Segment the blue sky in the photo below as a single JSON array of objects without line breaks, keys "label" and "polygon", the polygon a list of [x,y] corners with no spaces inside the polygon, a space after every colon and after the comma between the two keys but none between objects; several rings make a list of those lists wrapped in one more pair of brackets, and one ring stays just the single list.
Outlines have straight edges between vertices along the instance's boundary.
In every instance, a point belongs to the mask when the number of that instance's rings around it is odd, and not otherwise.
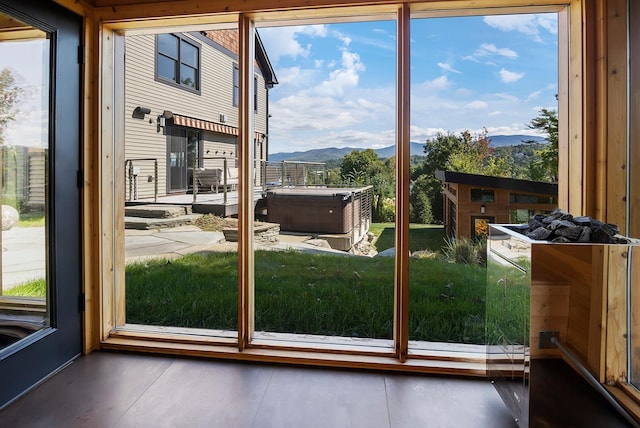
[{"label": "blue sky", "polygon": [[[533,134],[527,125],[542,107],[556,109],[558,70],[557,14],[538,14],[419,19],[411,20],[411,141],[422,142],[440,132],[469,130],[476,133],[486,126],[490,135]],[[395,21],[372,22],[262,28],[258,30],[280,83],[270,91],[270,153],[327,147],[385,147],[395,143]]]}]

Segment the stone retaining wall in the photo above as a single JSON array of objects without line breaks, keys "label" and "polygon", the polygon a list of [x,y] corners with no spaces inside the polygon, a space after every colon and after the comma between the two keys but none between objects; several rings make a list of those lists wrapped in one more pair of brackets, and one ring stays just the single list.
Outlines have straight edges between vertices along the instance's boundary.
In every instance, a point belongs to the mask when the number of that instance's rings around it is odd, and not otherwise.
[{"label": "stone retaining wall", "polygon": [[[259,244],[268,245],[274,245],[279,243],[279,237],[280,225],[275,223],[256,223],[254,226],[254,242]],[[223,228],[223,233],[227,242],[238,242],[238,228]]]}]

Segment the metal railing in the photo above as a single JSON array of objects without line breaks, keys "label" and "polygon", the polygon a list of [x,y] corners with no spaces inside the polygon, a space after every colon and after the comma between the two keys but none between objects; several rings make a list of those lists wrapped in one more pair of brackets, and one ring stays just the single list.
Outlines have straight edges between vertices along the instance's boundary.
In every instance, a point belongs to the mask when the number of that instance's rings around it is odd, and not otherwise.
[{"label": "metal railing", "polygon": [[153,162],[153,174],[152,178],[154,183],[154,202],[157,202],[158,194],[158,162],[157,158],[133,158],[125,160],[125,181],[128,181],[129,194],[127,198],[126,191],[125,192],[125,198],[129,201],[138,199],[138,176],[141,175],[139,170],[134,166],[134,162]]},{"label": "metal railing", "polygon": [[285,161],[274,162],[270,161],[256,161],[260,163],[260,185],[262,189],[278,187],[303,187],[326,186],[327,178],[326,164],[321,162]]},{"label": "metal railing", "polygon": [[[255,186],[264,189],[278,187],[326,187],[328,178],[326,164],[321,162],[287,161],[272,162],[268,161],[256,160],[253,180]],[[234,183],[229,183],[229,168],[237,168],[235,159],[221,156],[194,157],[192,165],[190,165],[188,175],[191,181],[191,188],[193,196],[193,203],[197,202],[197,195],[207,186],[202,184],[203,171],[219,169],[221,172],[217,188],[222,187],[224,204],[228,202],[228,193],[237,182],[238,178],[234,178]],[[125,200],[130,201],[138,200],[138,181],[143,175],[147,175],[149,182],[153,181],[153,198],[156,203],[158,199],[159,166],[157,158],[131,158],[125,160]],[[143,173],[139,164],[153,163],[153,174]]]}]

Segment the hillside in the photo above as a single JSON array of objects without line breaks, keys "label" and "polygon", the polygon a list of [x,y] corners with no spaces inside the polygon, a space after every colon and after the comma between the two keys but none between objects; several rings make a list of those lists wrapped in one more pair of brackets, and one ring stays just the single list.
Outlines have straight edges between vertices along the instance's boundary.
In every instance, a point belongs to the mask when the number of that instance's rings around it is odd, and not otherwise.
[{"label": "hillside", "polygon": [[[341,148],[331,147],[333,148],[314,149],[306,151],[302,151],[286,153],[273,153],[269,155],[269,161],[276,162],[285,161],[324,162],[341,159],[346,155],[355,150],[364,150],[360,148],[353,148],[347,147]],[[521,144],[525,141],[531,141],[542,142],[546,140],[542,137],[531,136],[525,135],[499,135],[490,137],[492,147],[498,147],[513,146]],[[380,158],[388,158],[395,155],[395,146],[386,147],[374,150]],[[411,142],[410,152],[411,156],[424,156],[424,143]]]}]

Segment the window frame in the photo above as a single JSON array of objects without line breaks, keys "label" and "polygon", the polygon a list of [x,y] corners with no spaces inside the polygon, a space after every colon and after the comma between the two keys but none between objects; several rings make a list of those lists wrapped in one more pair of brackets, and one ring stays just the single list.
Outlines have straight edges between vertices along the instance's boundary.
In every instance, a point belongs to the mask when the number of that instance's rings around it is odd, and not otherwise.
[{"label": "window frame", "polygon": [[[493,189],[486,189],[477,187],[479,188],[470,188],[470,194],[469,199],[471,203],[480,203],[484,204],[487,203],[495,203],[496,195],[496,191]],[[485,200],[484,198],[490,195],[490,199]],[[478,194],[474,199],[474,193]]]},{"label": "window frame", "polygon": [[255,75],[254,76],[254,90],[253,94],[254,106],[254,113],[258,113],[258,103],[259,99],[258,94],[258,85],[259,79],[257,74]]},{"label": "window frame", "polygon": [[232,87],[233,85],[232,94],[232,107],[239,107],[240,87],[240,82],[239,84],[240,76],[239,67],[237,62],[234,62],[232,68]]},{"label": "window frame", "polygon": [[[122,349],[130,344],[140,349],[159,349],[157,340],[163,340],[165,348],[180,349],[181,353],[216,356],[224,355],[237,358],[266,361],[296,361],[311,364],[331,364],[349,367],[369,367],[437,373],[457,373],[485,377],[484,351],[482,358],[474,359],[467,353],[436,351],[411,356],[411,364],[407,364],[408,346],[407,324],[408,282],[405,284],[409,261],[408,252],[398,251],[396,258],[396,314],[394,318],[394,331],[395,349],[391,355],[372,352],[352,347],[339,350],[310,346],[295,348],[284,342],[281,346],[265,345],[251,346],[252,324],[249,316],[252,310],[251,286],[252,282],[252,221],[248,221],[253,208],[249,202],[251,183],[250,168],[241,168],[240,187],[245,207],[238,212],[241,226],[245,231],[239,241],[239,311],[238,341],[232,341],[215,338],[197,339],[164,335],[160,330],[143,333],[128,332],[113,326],[119,325],[115,311],[104,309],[101,332],[103,349]],[[408,130],[409,68],[408,54],[410,21],[414,12],[422,16],[451,16],[475,14],[558,12],[576,25],[563,27],[564,39],[559,36],[559,44],[566,44],[560,54],[564,67],[560,92],[566,95],[570,85],[573,94],[567,105],[577,110],[573,121],[568,120],[567,109],[562,110],[561,119],[566,130],[561,137],[561,157],[566,155],[562,150],[568,150],[567,137],[571,131],[582,130],[582,119],[579,115],[583,89],[581,81],[582,49],[583,39],[572,36],[581,23],[580,7],[568,7],[580,5],[580,0],[572,0],[560,5],[543,1],[543,6],[531,7],[529,2],[519,0],[508,7],[496,0],[497,9],[468,10],[464,5],[453,5],[449,2],[414,4],[391,2],[377,9],[366,6],[349,8],[323,9],[322,17],[327,21],[344,19],[345,14],[354,19],[371,20],[373,15],[387,18],[396,13],[398,37],[397,67],[399,78],[397,82],[397,153],[405,153],[407,159],[398,159],[396,174],[398,203],[396,241],[403,245],[408,244],[408,216],[409,172],[408,154],[409,134]],[[252,126],[251,89],[250,78],[253,74],[254,60],[252,47],[245,47],[240,43],[238,82],[246,91],[239,90],[240,137],[237,142],[242,148],[240,162],[249,165],[243,154],[251,152],[249,144],[253,144],[252,132],[244,130],[247,124]],[[269,12],[265,12],[239,16],[240,39],[254,40],[254,22],[303,19],[307,12],[309,19],[319,20],[317,10],[307,11],[303,9],[289,15],[280,11],[271,16]],[[113,292],[113,306],[120,307],[124,304],[122,285],[114,279],[121,274],[116,272],[112,278],[105,278],[106,293]],[[116,30],[130,28],[127,24],[112,23],[104,26],[103,40]],[[120,231],[113,229],[115,245],[104,249],[110,254],[123,237]],[[108,213],[104,213],[106,227],[116,224]],[[569,80],[569,71],[577,67],[581,71],[571,74],[579,77]],[[568,41],[570,33],[574,41],[570,45]],[[115,182],[119,173],[116,162]],[[206,350],[201,348],[202,343],[208,346]],[[109,82],[105,90],[114,84]],[[111,192],[112,201],[117,200]]]},{"label": "window frame", "polygon": [[[201,67],[202,45],[189,38],[179,33],[163,33],[161,34],[156,34],[154,38],[155,47],[154,60],[154,64],[155,80],[162,83],[190,92],[201,95]],[[195,88],[181,82],[181,69],[183,64],[182,57],[182,50],[183,43],[191,46],[195,48],[197,52],[197,63]],[[173,58],[159,51],[160,49],[159,36],[168,35],[175,37],[178,41],[178,58]],[[176,76],[176,80],[170,79],[164,76],[160,75],[158,65],[160,56],[166,57],[170,58],[177,63]],[[186,66],[193,68],[189,65]]]}]

